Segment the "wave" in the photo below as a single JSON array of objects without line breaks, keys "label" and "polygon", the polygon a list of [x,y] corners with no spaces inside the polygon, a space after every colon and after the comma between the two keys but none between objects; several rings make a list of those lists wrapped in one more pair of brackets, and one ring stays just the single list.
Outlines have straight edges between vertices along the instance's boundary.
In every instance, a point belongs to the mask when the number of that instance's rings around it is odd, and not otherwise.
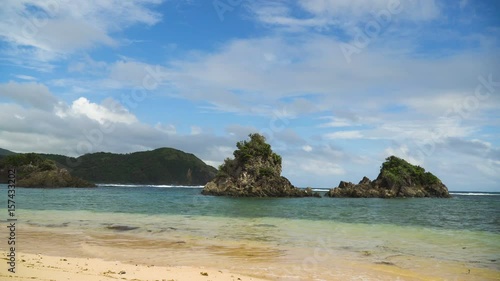
[{"label": "wave", "polygon": [[139,184],[97,184],[97,186],[116,187],[147,187],[166,188],[201,188],[205,187],[203,185],[197,186],[174,185],[159,185]]},{"label": "wave", "polygon": [[470,192],[451,192],[448,194],[454,195],[471,196],[500,196],[500,193],[494,193]]},{"label": "wave", "polygon": [[328,189],[312,189],[312,191],[317,192],[327,192],[330,190]]}]

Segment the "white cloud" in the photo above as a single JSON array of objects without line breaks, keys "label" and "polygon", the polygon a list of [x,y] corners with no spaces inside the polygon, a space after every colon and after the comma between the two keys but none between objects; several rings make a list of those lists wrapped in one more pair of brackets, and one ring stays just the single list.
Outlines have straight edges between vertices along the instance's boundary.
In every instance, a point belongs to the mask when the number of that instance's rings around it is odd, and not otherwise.
[{"label": "white cloud", "polygon": [[336,22],[332,20],[325,17],[297,18],[291,17],[291,11],[285,4],[267,1],[265,2],[255,2],[254,5],[251,5],[253,13],[254,13],[258,21],[262,22],[266,24],[288,27],[290,31],[300,31],[304,28],[319,27],[332,25],[336,23]]},{"label": "white cloud", "polygon": [[322,124],[318,126],[321,127],[345,127],[357,125],[351,121],[345,118],[329,117],[324,117],[320,119],[330,119],[331,121]]},{"label": "white cloud", "polygon": [[208,165],[212,166],[213,167],[218,168],[223,162],[224,161],[220,161],[206,160],[202,159],[202,161]]},{"label": "white cloud", "polygon": [[160,4],[162,0],[127,1],[111,0],[73,1],[63,0],[44,2],[33,0],[8,0],[2,2],[0,30],[0,37],[11,46],[11,50],[6,54],[11,56],[28,51],[30,59],[45,62],[64,57],[82,49],[87,49],[101,45],[115,46],[120,42],[112,37],[112,33],[122,30],[132,25],[138,24],[155,25],[161,18],[159,14],[151,10],[148,6],[152,4]]},{"label": "white cloud", "polygon": [[496,160],[493,160],[489,159],[482,163],[477,164],[477,167],[484,175],[495,178],[500,179],[499,174],[500,176],[500,161]]},{"label": "white cloud", "polygon": [[[236,40],[231,41],[216,51],[198,54],[189,60],[173,61],[168,80],[180,97],[209,102],[216,111],[253,113],[257,107],[259,114],[273,115],[273,110],[288,105],[295,105],[304,93],[310,94],[314,99],[305,98],[311,103],[292,108],[294,114],[351,108],[354,103],[358,111],[379,109],[395,103],[414,105],[423,110],[425,105],[419,106],[413,97],[417,96],[423,101],[452,93],[472,91],[477,83],[478,73],[492,73],[495,66],[489,63],[496,58],[494,54],[480,54],[473,52],[467,52],[437,60],[429,57],[417,57],[402,53],[392,53],[376,48],[368,48],[348,64],[339,47],[340,41],[328,36],[303,34],[292,39],[279,36]],[[275,59],[270,62],[264,54],[274,53]],[[399,47],[394,45],[392,51]]]},{"label": "white cloud", "polygon": [[467,92],[460,92],[448,93],[450,92],[437,93],[433,96],[421,97],[417,96],[405,97],[401,100],[411,108],[423,113],[436,115],[439,114],[444,116],[451,115],[450,112],[454,112],[459,115],[463,116],[464,118],[469,118],[486,109],[495,109],[498,98],[484,91],[484,97],[482,96],[476,95],[472,88]]},{"label": "white cloud", "polygon": [[[298,0],[298,5],[306,15],[301,17],[295,15],[287,2],[260,1],[256,1],[249,6],[257,21],[274,26],[283,27],[290,31],[304,31],[304,28],[314,28],[318,30],[326,29],[327,31],[330,27],[343,28],[349,30],[358,25],[367,23],[370,21],[377,21],[382,25],[390,24],[395,16],[401,20],[424,21],[436,19],[440,14],[440,9],[434,0],[425,1],[403,0]],[[390,16],[387,24],[386,15]]]},{"label": "white cloud", "polygon": [[157,123],[154,127],[157,129],[170,135],[171,134],[173,135],[177,134],[177,130],[176,127],[172,124],[165,125],[160,123]]},{"label": "white cloud", "polygon": [[393,155],[403,159],[414,165],[422,165],[424,164],[425,156],[423,153],[418,153],[418,155],[416,158],[417,153],[412,151],[411,152],[408,146],[404,144],[396,147],[389,147],[384,150],[385,157],[393,156]]},{"label": "white cloud", "polygon": [[383,138],[398,141],[405,141],[417,144],[440,143],[448,138],[457,137],[459,138],[468,137],[476,131],[476,127],[463,124],[454,119],[434,117],[423,118],[417,116],[407,116],[408,120],[398,121],[390,121],[386,122],[370,132],[370,136],[376,138]]},{"label": "white cloud", "polygon": [[364,137],[362,133],[360,131],[354,130],[356,131],[339,131],[331,133],[326,134],[325,137],[325,138],[333,140],[336,139],[359,139]]},{"label": "white cloud", "polygon": [[23,83],[13,82],[9,82],[5,84],[0,84],[0,96],[5,97],[18,102],[22,104],[45,110],[52,110],[57,101],[56,97],[52,95],[49,90],[45,85],[39,83],[33,82]]},{"label": "white cloud", "polygon": [[[236,148],[234,144],[236,143],[234,142],[233,141],[231,146],[229,141],[226,145],[221,145],[215,144],[207,149],[206,153],[202,157],[202,159],[214,167],[217,167],[223,163],[225,158],[234,158],[233,153]],[[203,135],[199,135],[200,137]],[[237,140],[240,141],[241,139]]]},{"label": "white cloud", "polygon": [[318,15],[322,14],[339,17],[340,15],[355,17],[359,17],[370,13],[378,10],[387,9],[388,4],[395,1],[396,5],[398,1],[376,0],[299,0],[299,5],[305,10],[313,14]]},{"label": "white cloud", "polygon": [[106,122],[132,124],[138,122],[137,118],[117,102],[111,99],[105,100],[102,105],[91,103],[87,98],[81,97],[73,102],[71,106],[70,114],[79,115],[85,116],[102,124]]},{"label": "white cloud", "polygon": [[122,105],[111,99],[105,100],[99,104],[91,102],[86,97],[81,97],[69,105],[60,100],[56,100],[54,110],[50,111],[34,107],[26,108],[20,105],[21,101],[16,99],[14,103],[0,103],[0,147],[19,152],[31,152],[54,153],[72,156],[76,156],[91,152],[106,151],[118,153],[126,153],[163,147],[172,147],[194,154],[210,163],[215,163],[232,155],[235,140],[206,133],[194,135],[184,135],[178,134],[173,124],[164,125],[159,123],[155,126],[151,126],[138,120],[136,116],[124,109]]},{"label": "white cloud", "polygon": [[38,79],[32,76],[26,75],[15,75],[16,78],[24,80],[33,81],[38,80]]},{"label": "white cloud", "polygon": [[302,149],[307,152],[311,152],[313,149],[310,145],[304,145],[303,147],[302,145]]},{"label": "white cloud", "polygon": [[120,85],[140,85],[143,79],[147,74],[146,68],[147,64],[142,63],[133,61],[117,61],[110,67],[110,71],[109,78],[120,83]]},{"label": "white cloud", "polygon": [[339,165],[335,163],[312,159],[303,159],[298,165],[300,170],[313,175],[325,177],[332,176],[342,175],[347,172]]},{"label": "white cloud", "polygon": [[84,55],[83,57],[77,60],[72,61],[68,62],[68,70],[70,73],[75,72],[85,72],[91,74],[100,74],[104,71],[102,70],[108,71],[108,67],[109,68],[107,63],[103,61],[94,60],[93,58],[88,55]]},{"label": "white cloud", "polygon": [[191,135],[198,135],[202,133],[203,131],[201,127],[197,126],[191,126]]}]

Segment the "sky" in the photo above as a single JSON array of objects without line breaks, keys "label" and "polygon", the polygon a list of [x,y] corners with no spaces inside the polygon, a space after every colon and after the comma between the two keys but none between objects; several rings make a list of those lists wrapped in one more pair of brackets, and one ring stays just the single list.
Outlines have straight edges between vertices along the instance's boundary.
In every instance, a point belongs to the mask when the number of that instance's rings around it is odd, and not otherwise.
[{"label": "sky", "polygon": [[262,133],[283,160],[283,175],[298,187],[333,188],[342,180],[357,182],[365,175],[374,180],[385,157],[396,155],[435,174],[453,191],[500,191],[500,1],[408,0],[141,0],[134,1],[106,0],[73,1],[67,0],[4,0],[0,12],[0,147],[17,152],[42,152],[74,156],[101,151],[123,153],[172,147],[194,154],[215,168],[232,155],[237,141],[247,139],[249,133]]}]

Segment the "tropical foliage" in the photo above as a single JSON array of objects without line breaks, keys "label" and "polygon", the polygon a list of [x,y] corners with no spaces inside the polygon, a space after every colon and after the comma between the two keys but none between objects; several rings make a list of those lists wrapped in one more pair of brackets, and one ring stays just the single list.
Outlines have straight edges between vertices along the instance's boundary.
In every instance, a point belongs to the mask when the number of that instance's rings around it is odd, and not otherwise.
[{"label": "tropical foliage", "polygon": [[[218,176],[233,176],[238,173],[238,169],[245,169],[257,173],[261,176],[269,176],[274,175],[277,171],[279,175],[282,159],[280,156],[272,151],[270,144],[266,143],[265,137],[259,134],[255,133],[249,135],[250,140],[239,141],[236,145],[237,149],[233,153],[234,159],[227,158],[219,168]],[[260,166],[256,169],[252,166],[260,165],[265,162],[267,166]]]},{"label": "tropical foliage", "polygon": [[26,169],[30,169],[34,170],[35,168],[39,171],[46,171],[55,170],[57,167],[55,161],[47,159],[35,153],[26,153],[24,154],[17,154],[9,155],[4,158],[0,161],[0,168],[17,167],[23,167]]},{"label": "tropical foliage", "polygon": [[381,175],[387,178],[395,184],[401,184],[405,183],[409,179],[414,179],[413,184],[418,185],[428,185],[440,183],[440,180],[436,176],[429,172],[426,172],[424,168],[417,166],[413,165],[402,159],[395,156],[391,156],[385,159],[387,160],[381,165]]},{"label": "tropical foliage", "polygon": [[73,175],[98,183],[122,183],[145,184],[168,184],[191,185],[204,185],[216,175],[216,169],[206,164],[194,155],[178,150],[170,148],[162,148],[151,151],[146,151],[127,154],[118,154],[101,152],[97,153],[87,154],[77,158],[71,158],[59,155],[43,155],[48,158],[53,159],[62,165],[68,167]]}]

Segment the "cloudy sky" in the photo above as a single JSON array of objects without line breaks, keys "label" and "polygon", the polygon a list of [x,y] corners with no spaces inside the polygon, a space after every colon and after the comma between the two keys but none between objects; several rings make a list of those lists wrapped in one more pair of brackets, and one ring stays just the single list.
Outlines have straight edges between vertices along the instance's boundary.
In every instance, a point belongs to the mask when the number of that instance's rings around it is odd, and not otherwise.
[{"label": "cloudy sky", "polygon": [[110,0],[75,1],[65,0],[5,0],[0,11],[0,147],[18,152],[43,152],[76,156],[91,152],[106,151],[123,153],[171,146],[192,153],[215,167],[232,154],[236,143],[252,132],[262,132],[284,160],[283,172],[296,186],[335,187],[340,180],[359,181],[362,176],[376,177],[381,163],[391,154],[421,165],[441,178],[450,190],[500,191],[500,5],[497,1],[379,0],[213,0],[144,0],[132,1]]}]

